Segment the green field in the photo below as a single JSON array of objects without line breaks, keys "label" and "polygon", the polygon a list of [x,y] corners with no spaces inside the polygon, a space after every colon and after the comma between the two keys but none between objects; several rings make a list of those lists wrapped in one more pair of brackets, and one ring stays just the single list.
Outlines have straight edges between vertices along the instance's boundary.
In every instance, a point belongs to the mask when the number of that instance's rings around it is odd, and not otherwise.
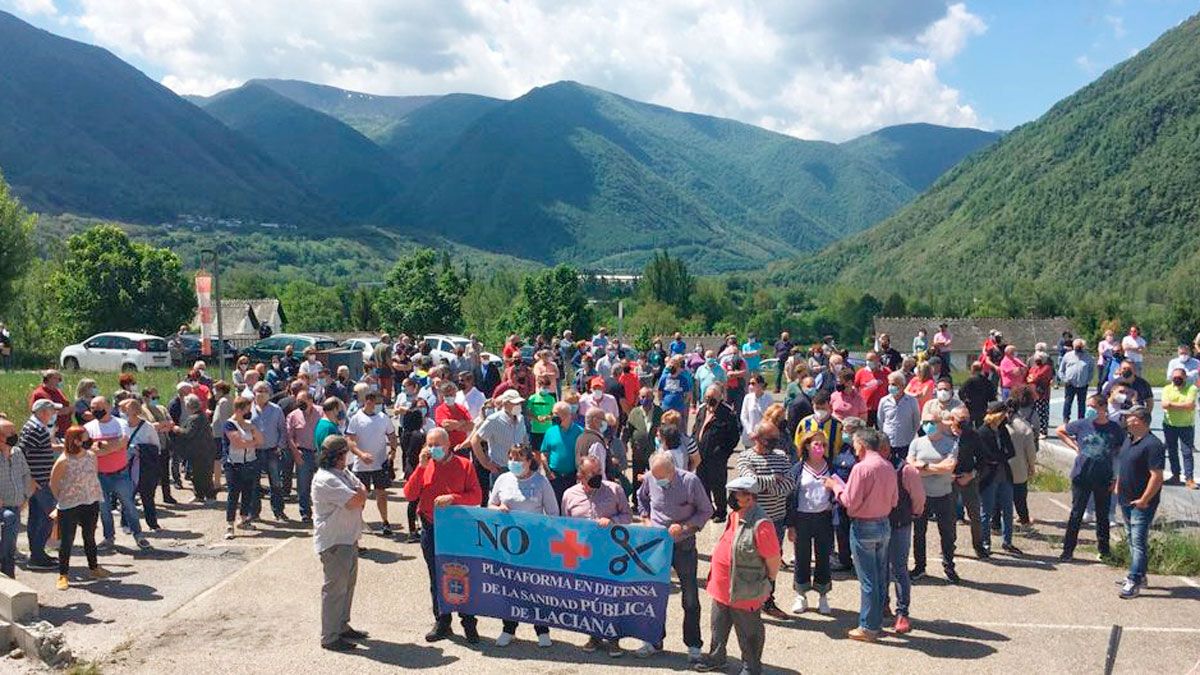
[{"label": "green field", "polygon": [[[29,394],[41,383],[40,373],[35,371],[14,371],[0,373],[0,411],[18,424],[22,424],[29,416],[28,405]],[[135,374],[139,388],[144,388],[152,386],[157,388],[161,400],[164,404],[174,393],[175,384],[185,376],[185,371],[173,369],[157,369]],[[91,378],[97,382],[103,395],[110,396],[118,389],[117,381],[119,373],[100,373],[81,371],[77,372],[63,371],[64,379],[62,390],[67,399],[74,402],[77,382],[84,377]]]}]

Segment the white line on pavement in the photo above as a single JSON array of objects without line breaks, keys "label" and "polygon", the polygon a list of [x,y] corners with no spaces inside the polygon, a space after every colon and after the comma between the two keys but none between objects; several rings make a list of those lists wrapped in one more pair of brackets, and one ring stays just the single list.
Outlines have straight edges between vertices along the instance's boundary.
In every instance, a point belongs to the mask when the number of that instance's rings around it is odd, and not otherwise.
[{"label": "white line on pavement", "polygon": [[1064,504],[1058,500],[1054,498],[1048,498],[1048,502],[1049,501],[1059,507],[1066,511],[1070,512],[1070,507]]},{"label": "white line on pavement", "polygon": [[251,561],[235,572],[224,579],[219,583],[207,589],[188,600],[166,614],[163,618],[169,617],[184,608],[198,602],[222,589],[248,571],[272,556],[289,543],[300,540],[299,538],[288,538],[281,541],[261,556]]}]

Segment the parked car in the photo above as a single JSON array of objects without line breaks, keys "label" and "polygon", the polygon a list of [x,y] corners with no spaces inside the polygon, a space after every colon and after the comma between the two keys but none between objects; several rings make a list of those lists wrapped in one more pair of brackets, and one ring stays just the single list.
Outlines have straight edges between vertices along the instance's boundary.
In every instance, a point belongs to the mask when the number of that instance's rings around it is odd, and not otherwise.
[{"label": "parked car", "polygon": [[116,371],[143,371],[149,368],[169,368],[171,364],[167,341],[160,337],[142,333],[120,332],[108,332],[94,335],[78,344],[66,346],[59,355],[61,368],[71,370]]},{"label": "parked car", "polygon": [[[186,333],[181,335],[182,349],[179,355],[179,364],[189,368],[197,360],[204,360],[214,363],[218,361],[219,350],[216,338],[210,338],[211,354],[206,356],[202,353],[201,344],[201,335]],[[224,357],[228,367],[233,367],[238,356],[238,350],[228,338],[224,343]]]},{"label": "parked car", "polygon": [[258,341],[244,349],[241,353],[246,356],[253,362],[270,362],[273,356],[283,356],[288,345],[292,345],[296,358],[302,358],[303,351],[310,346],[314,346],[320,351],[340,349],[339,343],[330,337],[321,335],[307,335],[280,333]]},{"label": "parked car", "polygon": [[341,348],[361,352],[364,363],[374,357],[374,351],[381,339],[373,337],[371,338],[356,338],[345,340],[341,343]]}]

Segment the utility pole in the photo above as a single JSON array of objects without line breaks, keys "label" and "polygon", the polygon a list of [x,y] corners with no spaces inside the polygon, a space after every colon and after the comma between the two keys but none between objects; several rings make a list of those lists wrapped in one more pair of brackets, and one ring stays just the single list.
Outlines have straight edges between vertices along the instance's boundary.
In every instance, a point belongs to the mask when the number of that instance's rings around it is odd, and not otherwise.
[{"label": "utility pole", "polygon": [[214,248],[201,250],[201,263],[206,255],[210,258],[213,270],[214,290],[214,300],[217,322],[217,341],[220,378],[224,380],[226,375],[225,347],[223,337],[223,324],[221,306],[220,275],[218,251]]}]

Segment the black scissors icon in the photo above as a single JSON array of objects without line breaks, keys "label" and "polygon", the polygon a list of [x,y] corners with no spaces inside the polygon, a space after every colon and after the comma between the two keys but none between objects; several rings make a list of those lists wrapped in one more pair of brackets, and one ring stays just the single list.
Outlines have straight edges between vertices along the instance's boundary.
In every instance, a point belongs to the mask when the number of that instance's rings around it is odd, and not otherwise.
[{"label": "black scissors icon", "polygon": [[662,543],[662,539],[655,539],[635,548],[630,545],[630,535],[628,529],[623,526],[617,525],[610,528],[610,535],[613,541],[624,550],[625,554],[616,557],[611,560],[609,568],[611,573],[615,575],[623,575],[628,569],[630,559],[639,568],[647,574],[656,573],[642,560],[641,555]]}]

